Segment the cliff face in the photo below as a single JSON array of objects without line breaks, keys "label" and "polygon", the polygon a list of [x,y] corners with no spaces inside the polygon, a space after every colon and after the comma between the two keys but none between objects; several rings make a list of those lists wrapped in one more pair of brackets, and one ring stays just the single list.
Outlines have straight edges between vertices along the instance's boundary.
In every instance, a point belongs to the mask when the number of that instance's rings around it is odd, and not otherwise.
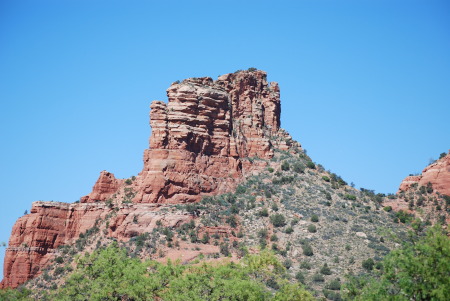
[{"label": "cliff face", "polygon": [[409,176],[404,179],[400,185],[399,192],[406,192],[411,189],[412,186],[425,186],[430,185],[427,183],[431,183],[433,190],[441,194],[450,195],[450,151],[447,155],[426,167],[422,172],[421,175],[415,176]]},{"label": "cliff face", "polygon": [[162,216],[157,214],[160,203],[182,203],[199,201],[202,196],[232,191],[244,177],[265,167],[264,161],[248,159],[255,157],[271,159],[274,146],[287,151],[291,144],[296,144],[280,127],[280,97],[278,84],[267,82],[265,71],[243,71],[221,76],[215,82],[210,77],[189,79],[173,84],[167,91],[169,102],[154,101],[151,105],[150,122],[152,129],[150,148],[144,151],[144,167],[139,175],[127,180],[116,179],[112,173],[102,171],[90,194],[81,198],[81,203],[71,204],[48,202],[34,202],[30,213],[20,218],[14,225],[5,257],[4,278],[0,287],[16,287],[37,275],[57,253],[58,246],[74,243],[78,237],[114,211],[114,216],[104,231],[105,235],[124,240],[153,229],[157,220],[163,220],[166,225],[174,225],[188,221],[192,217],[188,215]]},{"label": "cliff face", "polygon": [[[82,199],[82,202],[104,201],[114,195],[121,196],[120,188],[127,190],[133,203],[181,203],[198,201],[204,194],[214,194],[230,191],[246,174],[259,167],[249,163],[248,158],[256,157],[268,159],[273,156],[272,136],[281,136],[289,140],[289,136],[280,129],[280,95],[277,83],[268,83],[264,71],[243,71],[221,76],[215,82],[210,77],[189,79],[171,85],[167,91],[168,103],[157,101],[151,103],[150,122],[152,133],[150,139],[150,148],[144,152],[144,166],[142,171],[131,184],[127,185],[114,179],[101,175],[92,193]],[[282,148],[287,149],[287,145],[276,145]]]},{"label": "cliff face", "polygon": [[439,222],[450,222],[450,157],[449,153],[425,168],[420,175],[408,176],[401,183],[396,198],[387,199],[384,203],[385,206],[389,206],[396,211],[405,211],[414,215],[422,220],[427,220],[434,223]]},{"label": "cliff face", "polygon": [[69,244],[73,244],[80,234],[85,233],[99,224],[103,220],[108,217],[110,221],[103,230],[105,235],[121,240],[127,240],[139,234],[152,231],[158,221],[167,226],[172,226],[189,221],[192,217],[186,214],[172,214],[168,215],[160,211],[159,207],[153,204],[123,204],[113,208],[105,203],[73,204],[53,202],[44,202],[40,201],[33,203],[30,214],[21,217],[14,225],[6,252],[4,266],[4,279],[1,283],[2,287],[15,287],[36,276],[59,253],[58,246]]}]

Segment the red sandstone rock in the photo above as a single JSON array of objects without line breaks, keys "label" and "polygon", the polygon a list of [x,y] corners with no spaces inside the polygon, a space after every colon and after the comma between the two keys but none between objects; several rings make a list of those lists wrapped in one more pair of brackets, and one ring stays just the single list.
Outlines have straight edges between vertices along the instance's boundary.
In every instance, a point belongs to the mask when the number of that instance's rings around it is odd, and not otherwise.
[{"label": "red sandstone rock", "polygon": [[89,202],[104,201],[106,200],[119,189],[121,183],[123,183],[123,180],[117,180],[112,173],[106,171],[102,171],[98,179],[93,188],[93,191],[88,195],[81,198],[81,202],[84,203]]},{"label": "red sandstone rock", "polygon": [[[145,150],[143,171],[131,182],[116,179],[112,173],[102,171],[90,194],[81,198],[81,203],[71,204],[48,202],[34,202],[30,214],[20,218],[14,225],[5,258],[4,277],[0,287],[15,287],[39,274],[42,268],[53,258],[58,246],[72,243],[83,233],[94,226],[99,219],[104,219],[112,210],[105,200],[111,200],[119,209],[109,223],[107,235],[123,241],[142,233],[151,231],[159,220],[165,225],[174,226],[192,219],[190,215],[158,214],[158,205],[151,203],[181,203],[197,201],[203,196],[231,191],[246,176],[266,167],[265,161],[251,161],[247,158],[256,157],[268,159],[272,157],[274,146],[287,151],[293,145],[300,147],[280,126],[280,93],[277,83],[268,83],[264,71],[243,71],[221,76],[215,81],[208,77],[188,79],[171,85],[167,91],[169,102],[154,101],[151,105],[150,122],[152,129],[149,149]],[[133,201],[129,205],[123,201]]]},{"label": "red sandstone rock", "polygon": [[421,175],[415,176],[409,176],[404,179],[400,185],[399,191],[408,191],[412,185],[416,184],[419,186],[427,186],[428,183],[431,183],[434,191],[441,193],[441,194],[450,195],[450,153],[444,157],[438,160],[432,164],[428,166],[423,170]]},{"label": "red sandstone rock", "polygon": [[[94,203],[84,203],[73,204],[53,202],[40,202],[34,202],[30,213],[20,218],[14,225],[6,252],[4,268],[4,278],[0,287],[16,287],[21,284],[39,274],[42,268],[46,266],[57,253],[57,247],[61,245],[70,245],[83,233],[95,226],[101,220],[114,210],[102,202]],[[191,220],[193,216],[186,214],[168,214],[160,211],[159,207],[152,204],[121,204],[118,208],[107,229],[107,235],[121,240],[126,240],[145,232],[151,232],[159,220],[163,225],[172,227]]]}]

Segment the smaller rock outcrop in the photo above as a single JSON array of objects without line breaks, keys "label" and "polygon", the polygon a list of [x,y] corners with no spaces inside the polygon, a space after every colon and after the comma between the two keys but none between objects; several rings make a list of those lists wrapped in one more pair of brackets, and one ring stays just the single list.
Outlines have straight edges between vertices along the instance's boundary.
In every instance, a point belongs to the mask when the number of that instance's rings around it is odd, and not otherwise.
[{"label": "smaller rock outcrop", "polygon": [[115,178],[114,174],[106,171],[102,171],[90,194],[81,198],[80,200],[82,203],[86,203],[100,201],[106,201],[113,194],[118,190],[120,186],[123,182],[123,180],[119,180]]},{"label": "smaller rock outcrop", "polygon": [[400,185],[399,192],[406,192],[414,186],[424,186],[431,185],[432,189],[436,192],[446,195],[450,195],[450,150],[449,153],[430,165],[425,168],[420,175],[414,176],[409,176],[404,179]]}]

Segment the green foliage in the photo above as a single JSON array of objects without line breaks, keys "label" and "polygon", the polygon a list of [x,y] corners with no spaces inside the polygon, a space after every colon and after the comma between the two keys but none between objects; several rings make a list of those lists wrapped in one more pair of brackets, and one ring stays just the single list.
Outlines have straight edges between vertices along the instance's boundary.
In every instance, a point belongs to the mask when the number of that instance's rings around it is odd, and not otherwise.
[{"label": "green foliage", "polygon": [[349,200],[354,200],[352,201],[356,200],[356,196],[351,194],[345,194],[344,197],[344,199]]},{"label": "green foliage", "polygon": [[330,178],[327,176],[322,176],[322,179],[327,182],[330,182]]},{"label": "green foliage", "polygon": [[302,263],[301,261],[300,268],[303,269],[310,270],[311,268],[311,266],[308,262],[304,261]]},{"label": "green foliage", "polygon": [[341,288],[341,283],[339,279],[335,279],[333,280],[326,285],[326,288],[332,290],[340,290]]},{"label": "green foliage", "polygon": [[315,164],[311,161],[308,161],[306,165],[307,167],[311,169],[315,169],[316,168]]},{"label": "green foliage", "polygon": [[302,283],[305,283],[305,278],[302,272],[298,271],[300,272],[297,272],[295,276],[296,280]]},{"label": "green foliage", "polygon": [[286,225],[286,221],[285,217],[281,214],[275,214],[271,216],[270,219],[272,223],[275,227],[282,227]]},{"label": "green foliage", "polygon": [[394,250],[384,259],[383,264],[384,269],[380,278],[376,280],[365,278],[352,278],[346,286],[348,300],[398,300],[402,301],[413,300],[447,300],[450,295],[450,241],[447,236],[439,225],[428,229],[426,236],[416,239],[406,244],[400,249]]},{"label": "green foliage", "polygon": [[313,250],[311,246],[309,244],[305,243],[305,245],[304,243],[302,247],[303,251],[303,254],[306,256],[312,256],[314,255]]},{"label": "green foliage", "polygon": [[317,273],[313,275],[312,280],[315,282],[323,282],[325,281],[324,277],[320,274]]},{"label": "green foliage", "polygon": [[316,233],[317,231],[317,229],[315,225],[311,224],[310,224],[307,229],[309,229],[307,230],[311,233]]},{"label": "green foliage", "polygon": [[246,191],[246,187],[242,185],[238,185],[236,189],[236,193],[239,194],[244,194]]},{"label": "green foliage", "polygon": [[275,172],[273,171],[275,170],[271,167],[268,167],[267,170],[271,173]]},{"label": "green foliage", "polygon": [[132,180],[131,179],[127,179],[126,181],[125,179],[125,184],[127,185],[131,185],[132,184]]},{"label": "green foliage", "polygon": [[287,227],[289,228],[286,228],[285,233],[288,234],[292,234],[294,231],[295,230],[291,227]]},{"label": "green foliage", "polygon": [[392,211],[392,207],[390,206],[386,206],[382,209],[387,212],[391,212]]},{"label": "green foliage", "polygon": [[[203,263],[199,265],[183,265],[169,261],[165,264],[150,261],[142,262],[135,258],[128,257],[125,249],[120,248],[115,243],[104,249],[98,250],[77,259],[77,269],[65,280],[65,284],[50,294],[50,300],[157,300],[171,301],[194,300],[198,301],[209,300],[234,300],[263,301],[267,300],[288,301],[311,301],[315,299],[299,284],[290,284],[285,279],[285,269],[271,252],[264,251],[257,255],[248,255],[239,263],[231,263],[213,264]],[[31,292],[26,290],[2,290],[0,294],[0,300],[28,300]],[[277,292],[272,292],[266,285],[277,287]]]},{"label": "green foliage", "polygon": [[374,260],[371,258],[369,258],[363,261],[362,262],[362,267],[367,270],[370,271],[372,270],[375,264]]},{"label": "green foliage", "polygon": [[288,162],[287,161],[283,161],[282,166],[281,164],[281,169],[284,171],[288,171],[290,170],[290,166]]},{"label": "green foliage", "polygon": [[267,217],[269,216],[268,209],[266,208],[261,209],[258,213],[258,215],[263,217]]},{"label": "green foliage", "polygon": [[298,162],[297,162],[293,164],[293,171],[297,173],[304,173],[305,167],[304,165]]},{"label": "green foliage", "polygon": [[257,68],[251,67],[247,69],[247,71],[252,72],[257,71]]},{"label": "green foliage", "polygon": [[311,221],[314,222],[318,222],[319,221],[319,217],[315,214],[314,213],[311,217]]},{"label": "green foliage", "polygon": [[447,154],[444,152],[440,154],[439,159],[440,159],[444,158]]},{"label": "green foliage", "polygon": [[412,215],[402,210],[401,210],[395,213],[394,221],[400,221],[402,223],[408,223],[412,221],[413,217]]},{"label": "green foliage", "polygon": [[17,288],[19,289],[0,289],[0,300],[15,301],[21,301],[30,300],[32,291],[22,287]]},{"label": "green foliage", "polygon": [[328,266],[326,262],[321,268],[320,271],[321,274],[326,275],[330,275],[332,274],[331,270]]}]

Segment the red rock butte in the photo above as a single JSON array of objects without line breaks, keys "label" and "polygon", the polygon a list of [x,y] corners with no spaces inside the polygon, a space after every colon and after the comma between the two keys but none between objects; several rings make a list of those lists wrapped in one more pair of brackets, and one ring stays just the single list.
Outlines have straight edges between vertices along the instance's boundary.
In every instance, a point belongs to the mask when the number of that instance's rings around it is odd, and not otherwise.
[{"label": "red rock butte", "polygon": [[[187,79],[173,84],[167,89],[168,103],[157,101],[151,103],[150,122],[152,129],[149,148],[144,153],[144,166],[138,176],[126,180],[116,179],[111,172],[102,171],[90,194],[81,198],[81,203],[34,202],[30,213],[18,219],[13,228],[4,260],[4,277],[0,287],[15,287],[40,274],[55,256],[58,246],[72,244],[80,235],[96,225],[96,221],[102,220],[115,208],[115,213],[107,227],[105,236],[125,240],[153,229],[157,221],[172,227],[193,218],[188,215],[169,215],[159,212],[159,205],[165,203],[182,203],[199,201],[204,196],[232,191],[246,176],[265,168],[265,161],[248,159],[256,157],[268,159],[273,156],[274,148],[289,150],[292,145],[300,147],[280,126],[280,92],[277,82],[268,83],[266,72],[257,71],[242,71],[221,76],[215,81],[208,77]],[[139,217],[139,224],[132,222],[135,217]]]}]

